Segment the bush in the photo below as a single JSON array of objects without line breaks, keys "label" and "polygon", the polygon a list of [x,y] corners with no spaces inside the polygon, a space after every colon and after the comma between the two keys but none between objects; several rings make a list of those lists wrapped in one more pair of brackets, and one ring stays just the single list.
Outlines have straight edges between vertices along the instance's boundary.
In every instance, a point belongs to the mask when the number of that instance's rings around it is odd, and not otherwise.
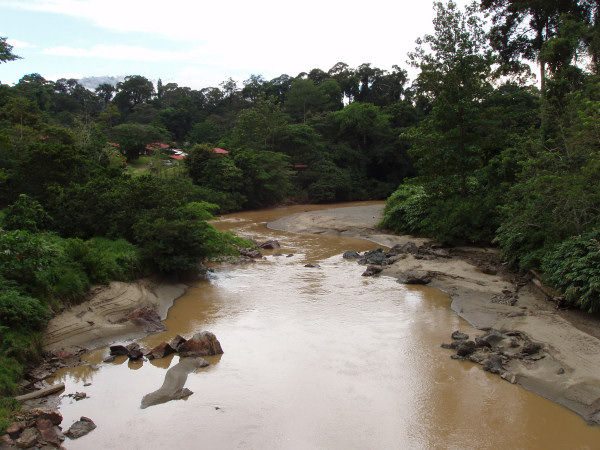
[{"label": "bush", "polygon": [[422,223],[426,216],[427,202],[428,198],[423,187],[419,185],[402,184],[388,199],[384,211],[384,216],[378,226],[382,228],[386,228],[398,233],[418,233],[421,229]]},{"label": "bush", "polygon": [[561,243],[543,259],[543,269],[548,275],[548,281],[551,285],[564,291],[565,299],[569,305],[590,312],[600,312],[600,227],[590,232],[580,236],[570,238]]}]

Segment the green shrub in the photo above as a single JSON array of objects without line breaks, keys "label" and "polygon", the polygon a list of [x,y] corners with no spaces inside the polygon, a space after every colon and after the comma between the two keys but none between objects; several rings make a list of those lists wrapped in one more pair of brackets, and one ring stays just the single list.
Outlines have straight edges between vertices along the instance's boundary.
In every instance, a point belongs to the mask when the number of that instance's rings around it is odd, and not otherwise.
[{"label": "green shrub", "polygon": [[384,216],[378,227],[389,229],[395,232],[402,233],[416,233],[420,231],[422,227],[422,222],[426,216],[426,212],[428,196],[425,193],[423,186],[417,185],[403,184],[388,198],[387,203],[384,209]]},{"label": "green shrub", "polygon": [[551,285],[564,291],[565,299],[570,305],[589,312],[600,312],[600,227],[590,232],[580,236],[570,238],[559,244],[555,250],[546,255],[543,261],[543,270],[549,275],[548,281]]},{"label": "green shrub", "polygon": [[51,220],[50,216],[46,213],[40,203],[24,194],[21,194],[17,200],[12,205],[8,206],[4,212],[4,216],[1,223],[3,228],[9,230],[23,230],[31,232],[35,232],[47,228]]}]

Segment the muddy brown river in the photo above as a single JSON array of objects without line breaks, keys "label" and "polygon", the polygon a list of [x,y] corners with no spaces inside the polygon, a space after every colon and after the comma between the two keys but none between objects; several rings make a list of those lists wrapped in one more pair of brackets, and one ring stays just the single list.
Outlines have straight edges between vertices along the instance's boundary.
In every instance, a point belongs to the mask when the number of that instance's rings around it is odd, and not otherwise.
[{"label": "muddy brown river", "polygon": [[[206,358],[212,365],[190,373],[185,386],[195,394],[184,399],[140,409],[141,397],[161,387],[167,370],[178,362],[178,356],[132,364],[122,359],[109,364],[100,362],[108,353],[107,347],[89,352],[86,358],[92,365],[61,372],[58,379],[66,384],[66,393],[86,392],[89,398],[79,401],[62,398],[63,430],[83,415],[92,418],[98,427],[87,436],[65,443],[66,449],[432,449],[490,449],[509,448],[538,449],[600,449],[600,428],[587,426],[584,420],[568,410],[482,370],[478,365],[450,360],[451,351],[440,348],[454,330],[478,333],[451,310],[449,296],[432,288],[403,286],[390,278],[361,278],[364,267],[340,257],[345,250],[367,251],[378,245],[362,240],[321,235],[297,235],[268,229],[265,223],[282,216],[320,207],[301,206],[226,215],[217,226],[260,241],[278,239],[283,257],[265,250],[265,259],[249,265],[218,265],[206,278],[188,279],[189,289],[171,308],[165,322],[169,331],[148,337],[140,342],[148,348],[181,334],[186,337],[203,330],[213,331],[223,346],[224,355]],[[309,261],[320,264],[320,268],[304,268]]]}]

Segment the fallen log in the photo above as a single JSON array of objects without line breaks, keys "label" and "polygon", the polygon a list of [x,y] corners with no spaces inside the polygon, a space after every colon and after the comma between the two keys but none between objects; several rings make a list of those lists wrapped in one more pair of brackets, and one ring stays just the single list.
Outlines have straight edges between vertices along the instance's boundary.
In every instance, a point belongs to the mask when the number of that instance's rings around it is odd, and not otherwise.
[{"label": "fallen log", "polygon": [[63,390],[65,389],[65,385],[61,382],[33,392],[15,397],[15,400],[22,401],[34,399],[44,397]]}]

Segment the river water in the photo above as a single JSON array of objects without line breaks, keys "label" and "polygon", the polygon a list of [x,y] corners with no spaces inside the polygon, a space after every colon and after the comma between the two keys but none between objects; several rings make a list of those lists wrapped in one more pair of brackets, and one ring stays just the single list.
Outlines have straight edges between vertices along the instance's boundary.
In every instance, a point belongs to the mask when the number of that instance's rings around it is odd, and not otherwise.
[{"label": "river water", "polygon": [[[543,398],[481,370],[479,365],[449,359],[452,352],[439,347],[456,329],[473,335],[477,332],[451,310],[449,296],[432,288],[402,286],[393,279],[360,277],[365,268],[340,257],[345,250],[367,251],[377,246],[364,240],[316,235],[299,235],[267,229],[266,223],[284,215],[321,207],[302,206],[241,213],[223,217],[217,226],[258,240],[279,239],[282,257],[266,251],[264,260],[245,265],[220,264],[205,278],[190,278],[187,293],[176,301],[165,322],[169,331],[142,339],[143,346],[151,347],[180,334],[186,337],[203,330],[213,331],[221,343],[225,354],[206,358],[212,365],[190,374],[185,386],[195,393],[186,399],[140,409],[141,397],[161,387],[167,369],[177,363],[178,356],[132,364],[122,359],[110,364],[100,363],[109,351],[105,348],[92,351],[85,358],[93,364],[61,372],[57,378],[66,384],[66,393],[86,392],[89,398],[77,402],[67,397],[62,400],[63,430],[84,415],[93,419],[98,428],[83,438],[64,442],[67,449],[121,448],[126,449],[395,449],[600,448],[600,428],[587,426],[579,416]],[[304,268],[307,262],[319,263],[321,268]]]}]

